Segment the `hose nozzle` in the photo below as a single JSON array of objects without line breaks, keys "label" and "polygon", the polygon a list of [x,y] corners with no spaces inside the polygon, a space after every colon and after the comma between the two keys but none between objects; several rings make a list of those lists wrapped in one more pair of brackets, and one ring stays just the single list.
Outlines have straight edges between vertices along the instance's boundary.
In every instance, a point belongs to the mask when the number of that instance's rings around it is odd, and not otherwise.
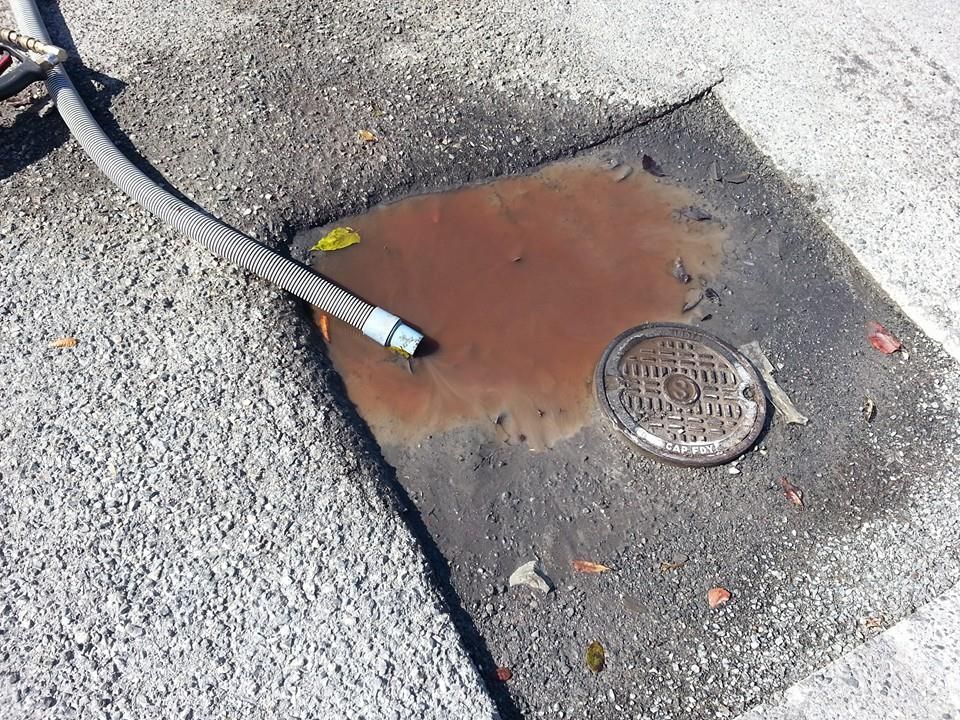
[{"label": "hose nozzle", "polygon": [[363,333],[381,345],[387,347],[405,357],[413,356],[423,338],[423,334],[407,325],[397,316],[379,307],[376,307],[361,328]]}]

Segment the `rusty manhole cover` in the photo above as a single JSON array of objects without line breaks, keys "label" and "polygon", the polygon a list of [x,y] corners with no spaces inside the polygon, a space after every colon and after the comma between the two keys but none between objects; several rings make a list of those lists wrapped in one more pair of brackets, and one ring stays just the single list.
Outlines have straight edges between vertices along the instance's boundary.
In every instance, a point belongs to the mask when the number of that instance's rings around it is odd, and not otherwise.
[{"label": "rusty manhole cover", "polygon": [[711,335],[685,325],[655,323],[638,326],[621,334],[606,349],[597,368],[595,383],[601,408],[621,432],[643,451],[656,459],[686,466],[707,466],[720,464],[736,458],[748,449],[760,434],[766,415],[766,400],[761,380],[747,359],[734,349]]}]

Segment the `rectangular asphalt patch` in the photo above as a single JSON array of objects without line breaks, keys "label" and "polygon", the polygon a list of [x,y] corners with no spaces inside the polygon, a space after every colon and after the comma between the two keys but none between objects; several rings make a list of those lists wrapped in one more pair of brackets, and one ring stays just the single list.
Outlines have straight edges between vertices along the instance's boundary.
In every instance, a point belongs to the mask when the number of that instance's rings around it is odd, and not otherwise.
[{"label": "rectangular asphalt patch", "polygon": [[[466,428],[433,435],[414,446],[384,445],[384,455],[436,549],[440,577],[447,577],[475,659],[506,716],[699,718],[737,715],[889,625],[959,577],[955,554],[931,564],[927,558],[957,533],[948,485],[954,486],[956,364],[901,314],[832,235],[804,208],[813,199],[789,187],[739,132],[710,97],[587,152],[643,171],[643,155],[653,158],[668,179],[694,192],[702,209],[731,233],[715,288],[720,300],[697,324],[737,346],[756,340],[775,366],[776,380],[810,419],[808,426],[788,425],[776,417],[753,451],[731,466],[696,470],[664,466],[639,455],[596,418],[573,437],[544,452],[490,438],[486,430]],[[536,558],[555,589],[547,594],[506,584],[515,567]],[[908,352],[885,356],[869,345],[865,326],[879,320],[902,339]],[[606,668],[595,674],[585,664],[586,648],[596,640],[606,649]],[[581,558],[614,568],[601,576],[576,573],[570,563]],[[714,586],[729,589],[731,601],[711,611],[706,594]],[[802,510],[782,490],[784,477],[802,494]],[[497,668],[510,668],[510,680],[498,680]],[[863,412],[868,400],[877,410],[869,421]]]}]

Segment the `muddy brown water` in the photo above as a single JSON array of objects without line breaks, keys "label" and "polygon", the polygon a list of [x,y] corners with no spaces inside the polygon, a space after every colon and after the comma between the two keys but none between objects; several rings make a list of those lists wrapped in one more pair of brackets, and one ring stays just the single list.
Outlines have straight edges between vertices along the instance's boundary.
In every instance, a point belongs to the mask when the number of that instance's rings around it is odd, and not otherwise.
[{"label": "muddy brown water", "polygon": [[[719,266],[725,233],[717,222],[689,219],[697,200],[688,191],[649,174],[623,166],[611,169],[595,159],[559,162],[532,174],[401,200],[337,222],[358,230],[362,243],[336,252],[316,253],[315,267],[333,280],[419,327],[431,341],[432,351],[407,363],[338,321],[331,320],[329,354],[353,402],[382,445],[411,444],[437,433],[476,423],[503,441],[543,449],[583,427],[595,405],[590,380],[603,349],[619,332],[643,322],[684,320],[683,306],[692,287],[708,284]],[[678,257],[692,278],[686,285],[675,277],[674,266]],[[330,227],[316,230],[317,238]]]}]

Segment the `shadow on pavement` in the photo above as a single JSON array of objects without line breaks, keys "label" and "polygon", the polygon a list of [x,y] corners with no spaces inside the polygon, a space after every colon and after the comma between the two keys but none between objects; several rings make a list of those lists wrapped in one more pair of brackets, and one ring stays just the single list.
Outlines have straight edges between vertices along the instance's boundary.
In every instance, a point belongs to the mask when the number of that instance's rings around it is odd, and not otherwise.
[{"label": "shadow on pavement", "polygon": [[[45,94],[29,102],[27,106],[15,109],[12,104],[12,99],[7,101],[0,117],[0,142],[5,150],[0,155],[0,181],[8,178],[42,158],[68,140],[69,133],[63,121],[55,111],[40,113],[50,100]],[[32,86],[14,98],[19,100],[34,91]],[[14,116],[12,125],[6,125],[5,118],[13,112]]]},{"label": "shadow on pavement", "polygon": [[317,326],[312,321],[311,308],[304,303],[298,303],[298,311],[308,336],[308,346],[314,357],[314,366],[326,370],[324,374],[330,393],[338,399],[337,406],[343,412],[348,423],[357,429],[361,451],[375,467],[383,482],[379,489],[385,491],[385,501],[396,508],[423,553],[432,574],[433,585],[439,594],[468,655],[473,662],[487,691],[494,702],[501,720],[520,720],[522,714],[504,684],[494,680],[497,665],[489,648],[452,583],[449,564],[431,535],[418,509],[396,476],[396,470],[386,462],[366,423],[348,399],[341,378],[333,369],[332,364],[323,349],[324,343]]}]

